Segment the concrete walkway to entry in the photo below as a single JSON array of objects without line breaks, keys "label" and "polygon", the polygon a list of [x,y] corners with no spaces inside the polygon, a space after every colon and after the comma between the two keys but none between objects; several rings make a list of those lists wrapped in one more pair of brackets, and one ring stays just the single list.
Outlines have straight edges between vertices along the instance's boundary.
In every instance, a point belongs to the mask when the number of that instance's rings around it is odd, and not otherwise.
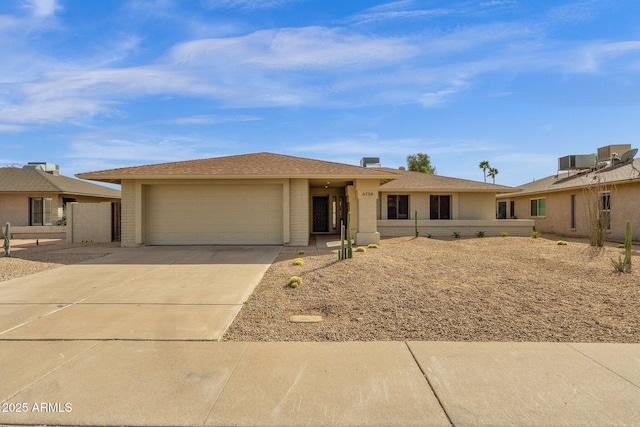
[{"label": "concrete walkway to entry", "polygon": [[209,426],[245,425],[264,426],[341,426],[364,425],[403,426],[547,426],[640,426],[640,344],[383,342],[304,342],[254,343],[217,341],[282,247],[151,247],[116,250],[112,255],[0,283],[0,425]]}]

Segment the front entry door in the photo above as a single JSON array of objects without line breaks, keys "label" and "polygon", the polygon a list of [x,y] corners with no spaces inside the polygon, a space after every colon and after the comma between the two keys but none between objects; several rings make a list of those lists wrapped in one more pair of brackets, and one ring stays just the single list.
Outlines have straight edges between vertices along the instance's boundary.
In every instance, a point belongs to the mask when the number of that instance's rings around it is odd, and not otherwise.
[{"label": "front entry door", "polygon": [[329,232],[329,196],[313,196],[313,232]]}]

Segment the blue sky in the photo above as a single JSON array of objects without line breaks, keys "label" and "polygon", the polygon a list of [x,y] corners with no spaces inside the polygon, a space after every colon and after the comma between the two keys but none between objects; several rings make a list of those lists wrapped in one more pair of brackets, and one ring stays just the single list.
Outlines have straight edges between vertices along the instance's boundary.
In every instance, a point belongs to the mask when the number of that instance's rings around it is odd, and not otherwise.
[{"label": "blue sky", "polygon": [[60,164],[63,175],[125,166],[265,151],[356,164],[364,156],[379,156],[384,167],[404,166],[407,154],[428,153],[439,175],[484,180],[478,163],[484,159],[499,170],[496,183],[515,186],[555,173],[560,155],[595,153],[599,146],[625,143],[637,147],[640,133],[640,1],[634,0],[519,1],[515,0],[401,0],[396,2],[273,0],[101,0],[13,0],[0,3],[0,166],[23,165],[30,161],[46,161]]}]

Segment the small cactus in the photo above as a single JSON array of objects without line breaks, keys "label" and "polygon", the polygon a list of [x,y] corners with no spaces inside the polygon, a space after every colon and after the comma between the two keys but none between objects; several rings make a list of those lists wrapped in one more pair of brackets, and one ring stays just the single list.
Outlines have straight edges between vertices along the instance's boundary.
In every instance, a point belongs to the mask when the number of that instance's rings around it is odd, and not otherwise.
[{"label": "small cactus", "polygon": [[292,276],[289,280],[288,282],[288,286],[292,288],[296,288],[302,284],[302,280],[300,277],[296,276]]},{"label": "small cactus", "polygon": [[296,258],[293,263],[294,265],[298,265],[299,266],[304,264],[304,260],[301,258]]},{"label": "small cactus", "polygon": [[5,257],[9,257],[11,256],[10,245],[10,240],[11,236],[10,231],[10,224],[11,223],[7,222],[5,227],[4,246]]},{"label": "small cactus", "polygon": [[625,247],[625,254],[624,263],[626,272],[631,270],[631,259],[632,239],[632,235],[631,222],[627,220],[626,224],[625,239],[624,249]]}]

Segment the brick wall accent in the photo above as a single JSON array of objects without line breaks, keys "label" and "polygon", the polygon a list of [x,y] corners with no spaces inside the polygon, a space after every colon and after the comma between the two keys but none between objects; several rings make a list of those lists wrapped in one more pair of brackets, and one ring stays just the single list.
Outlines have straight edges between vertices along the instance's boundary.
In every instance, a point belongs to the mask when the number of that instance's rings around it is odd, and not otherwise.
[{"label": "brick wall accent", "polygon": [[309,237],[309,184],[307,179],[290,179],[290,240],[289,244],[295,246],[307,246]]}]

